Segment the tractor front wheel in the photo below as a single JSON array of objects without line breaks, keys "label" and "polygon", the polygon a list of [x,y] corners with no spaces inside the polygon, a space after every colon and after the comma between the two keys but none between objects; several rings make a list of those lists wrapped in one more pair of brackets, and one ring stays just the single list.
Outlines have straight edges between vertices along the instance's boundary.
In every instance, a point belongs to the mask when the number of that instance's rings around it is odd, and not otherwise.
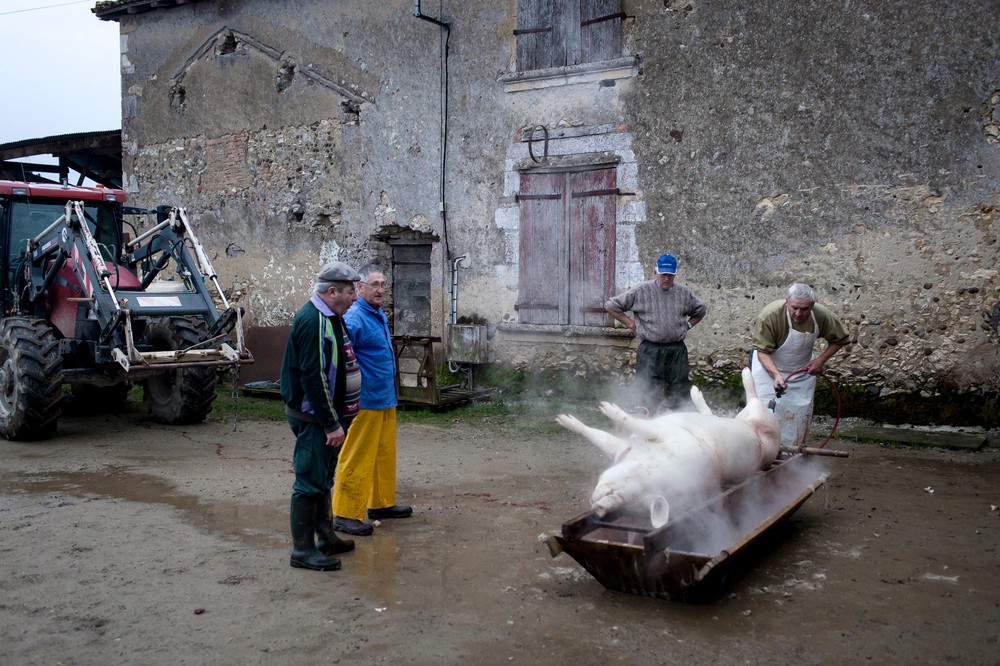
[{"label": "tractor front wheel", "polygon": [[[144,380],[144,396],[149,412],[156,421],[173,425],[192,424],[202,422],[212,410],[218,380],[215,368],[211,366],[196,366],[169,370]],[[165,317],[151,321],[144,336],[145,342],[151,346],[153,351],[174,351],[188,348],[202,341],[207,329],[203,322],[183,317]]]},{"label": "tractor front wheel", "polygon": [[7,317],[0,322],[0,434],[10,440],[28,440],[43,439],[54,436],[61,413],[60,402],[62,395],[62,360],[58,341],[49,325],[43,320],[25,317]]}]

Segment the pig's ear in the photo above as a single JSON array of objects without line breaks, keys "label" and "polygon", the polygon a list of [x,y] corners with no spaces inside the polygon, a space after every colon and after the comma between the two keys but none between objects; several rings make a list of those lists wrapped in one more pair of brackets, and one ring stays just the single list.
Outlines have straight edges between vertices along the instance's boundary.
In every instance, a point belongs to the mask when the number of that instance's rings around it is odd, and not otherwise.
[{"label": "pig's ear", "polygon": [[653,528],[659,528],[667,524],[669,519],[669,503],[664,497],[658,495],[653,498],[650,503],[650,516]]}]

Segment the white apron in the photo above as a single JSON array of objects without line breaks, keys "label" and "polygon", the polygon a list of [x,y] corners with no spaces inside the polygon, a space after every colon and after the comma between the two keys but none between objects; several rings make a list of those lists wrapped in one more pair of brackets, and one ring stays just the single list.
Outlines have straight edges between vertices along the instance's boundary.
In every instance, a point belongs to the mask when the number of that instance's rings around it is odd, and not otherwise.
[{"label": "white apron", "polygon": [[[777,399],[774,413],[779,420],[782,446],[800,446],[804,444],[812,417],[816,377],[802,372],[787,380],[787,389],[781,398]],[[811,333],[798,332],[794,329],[786,308],[786,317],[789,327],[789,333],[785,342],[770,355],[783,378],[801,369],[812,359],[814,345],[819,333],[814,314],[810,313],[813,329]],[[775,396],[774,381],[757,358],[758,351],[754,350],[751,363],[753,376],[759,397],[766,404]]]}]

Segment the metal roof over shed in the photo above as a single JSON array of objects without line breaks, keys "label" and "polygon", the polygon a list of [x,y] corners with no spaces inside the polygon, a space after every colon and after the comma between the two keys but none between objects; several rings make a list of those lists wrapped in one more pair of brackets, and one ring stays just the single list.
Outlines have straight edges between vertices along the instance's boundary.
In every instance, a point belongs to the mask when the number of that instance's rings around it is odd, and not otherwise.
[{"label": "metal roof over shed", "polygon": [[193,4],[201,0],[110,0],[103,2],[98,2],[92,11],[99,18],[103,20],[117,20],[122,16],[138,14],[161,9],[167,9],[183,5]]},{"label": "metal roof over shed", "polygon": [[[0,145],[0,178],[33,182],[61,182],[68,179],[69,171],[73,170],[81,175],[80,185],[85,177],[106,187],[122,188],[122,155],[121,130],[112,130],[69,134],[21,140]],[[53,155],[58,161],[57,165],[32,162],[14,162],[16,158],[35,157],[41,155]]]}]

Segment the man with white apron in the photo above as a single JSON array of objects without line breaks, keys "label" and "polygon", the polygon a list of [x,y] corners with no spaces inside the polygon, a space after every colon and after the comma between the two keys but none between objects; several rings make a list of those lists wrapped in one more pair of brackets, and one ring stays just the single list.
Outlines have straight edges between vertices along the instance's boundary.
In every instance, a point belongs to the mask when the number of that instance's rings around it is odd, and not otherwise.
[{"label": "man with white apron", "polygon": [[[827,308],[815,303],[815,293],[807,284],[795,283],[789,287],[785,299],[772,302],[762,310],[755,323],[751,361],[751,368],[758,395],[766,403],[775,398],[779,388],[785,392],[776,401],[775,414],[779,421],[782,446],[798,447],[805,443],[812,416],[816,375],[821,373],[827,360],[851,340],[843,322]],[[828,344],[821,354],[813,359],[814,342],[819,338],[824,338]]]}]

